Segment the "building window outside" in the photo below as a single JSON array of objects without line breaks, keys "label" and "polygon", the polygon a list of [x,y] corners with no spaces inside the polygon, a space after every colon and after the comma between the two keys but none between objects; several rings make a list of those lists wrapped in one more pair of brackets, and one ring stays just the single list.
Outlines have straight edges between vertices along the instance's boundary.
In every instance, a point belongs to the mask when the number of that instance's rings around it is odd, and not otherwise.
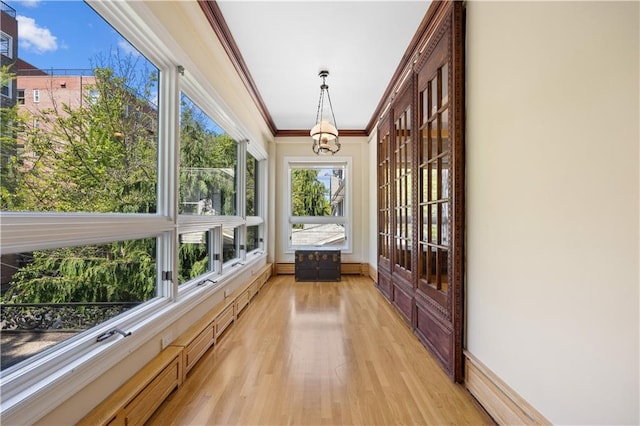
[{"label": "building window outside", "polygon": [[33,89],[33,102],[35,103],[39,103],[40,101],[40,90],[38,89]]},{"label": "building window outside", "polygon": [[25,89],[18,89],[17,92],[17,104],[22,105],[26,104],[25,103]]},{"label": "building window outside", "polygon": [[288,170],[288,190],[286,199],[288,215],[287,226],[289,232],[288,251],[302,248],[313,248],[324,247],[336,249],[350,250],[350,202],[348,194],[350,193],[350,180],[348,176],[350,172],[350,159],[334,159],[324,161],[315,159],[313,161],[290,159],[285,159]]},{"label": "building window outside", "polygon": [[13,60],[13,38],[5,33],[0,31],[0,54],[1,54]]},{"label": "building window outside", "polygon": [[3,84],[0,88],[0,95],[2,95],[4,97],[11,98],[12,94],[12,89],[11,91],[12,85],[11,81],[10,81],[5,84]]}]

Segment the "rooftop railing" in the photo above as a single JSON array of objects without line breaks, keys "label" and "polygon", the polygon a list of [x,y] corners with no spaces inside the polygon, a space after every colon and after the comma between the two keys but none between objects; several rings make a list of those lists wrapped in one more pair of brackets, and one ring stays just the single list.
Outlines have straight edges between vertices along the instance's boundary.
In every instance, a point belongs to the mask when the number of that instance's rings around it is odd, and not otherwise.
[{"label": "rooftop railing", "polygon": [[18,76],[40,76],[44,75],[53,76],[94,76],[94,69],[45,69],[37,68],[39,69],[18,69]]},{"label": "rooftop railing", "polygon": [[16,10],[12,8],[12,7],[1,1],[0,2],[0,12],[1,12],[5,13],[14,18],[16,17]]}]

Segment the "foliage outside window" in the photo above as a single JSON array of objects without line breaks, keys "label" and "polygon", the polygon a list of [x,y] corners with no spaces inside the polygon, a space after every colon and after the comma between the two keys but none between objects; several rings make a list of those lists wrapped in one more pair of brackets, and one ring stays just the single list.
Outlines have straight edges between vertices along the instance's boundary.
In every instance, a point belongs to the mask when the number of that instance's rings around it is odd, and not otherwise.
[{"label": "foliage outside window", "polygon": [[258,171],[258,161],[249,153],[247,153],[246,168],[246,216],[258,216],[258,195],[257,191]]},{"label": "foliage outside window", "polygon": [[237,214],[236,209],[236,192],[237,144],[230,136],[223,132],[217,124],[186,96],[182,95],[181,102],[180,142],[181,146],[180,175],[180,214],[228,216]]},{"label": "foliage outside window", "polygon": [[179,239],[178,260],[178,283],[182,284],[190,280],[206,273],[210,271],[209,240],[209,232],[205,231],[186,233],[181,234]]},{"label": "foliage outside window", "polygon": [[44,350],[143,303],[156,296],[156,239],[122,241],[101,245],[93,245],[44,250],[21,253],[3,259],[3,276],[12,275],[11,283],[1,291],[2,311],[1,356],[3,370]]},{"label": "foliage outside window", "polygon": [[[56,73],[48,69],[39,85],[21,84],[20,78],[2,67],[1,80],[21,89],[15,106],[0,108],[0,224],[3,234],[1,264],[2,385],[3,409],[9,405],[24,414],[23,397],[47,398],[54,394],[59,381],[31,395],[32,385],[55,370],[65,373],[65,389],[77,391],[87,384],[86,379],[70,371],[74,362],[100,370],[103,360],[116,362],[126,355],[113,351],[103,352],[99,345],[121,344],[127,350],[130,340],[98,342],[92,333],[101,328],[136,323],[145,332],[156,312],[177,316],[182,303],[192,303],[192,298],[180,296],[196,288],[185,285],[177,295],[175,283],[192,282],[203,274],[221,274],[245,263],[242,239],[247,238],[247,246],[257,241],[257,230],[247,229],[264,219],[257,217],[259,192],[258,160],[244,153],[235,140],[184,95],[177,99],[175,92],[157,89],[166,83],[182,87],[217,114],[215,103],[207,94],[192,90],[199,85],[192,76],[181,76],[165,59],[155,56],[154,62],[166,64],[160,70],[130,47],[99,53],[75,96],[69,95],[72,84],[63,86]],[[239,211],[236,197],[247,195],[247,212]],[[105,2],[94,7],[119,10],[120,4]],[[175,135],[179,129],[180,153],[173,153]],[[13,229],[20,231],[9,244],[5,231]],[[177,183],[169,177],[174,166],[179,166]],[[180,123],[169,113],[180,105]],[[32,222],[42,226],[43,232],[30,229]],[[69,97],[55,98],[62,87]],[[177,228],[173,217],[175,204],[178,208]],[[84,2],[73,2],[73,6],[89,8]],[[170,256],[177,256],[178,271],[172,271],[175,260]],[[173,272],[174,280],[167,280],[164,272]],[[5,338],[13,338],[10,352]],[[247,187],[237,188],[238,182],[246,182]],[[240,164],[238,159],[247,157],[247,164]],[[158,139],[160,121],[164,130]],[[74,77],[65,73],[65,82]]]},{"label": "foliage outside window", "polygon": [[289,220],[289,248],[329,246],[333,248],[348,248],[348,216],[347,180],[348,161],[333,160],[324,162],[289,161],[289,182],[290,194],[288,198]]},{"label": "foliage outside window", "polygon": [[[0,182],[0,211],[21,215],[28,220],[30,213],[46,213],[63,223],[74,224],[74,216],[64,216],[69,213],[153,214],[157,211],[158,145],[158,69],[138,53],[124,54],[110,49],[107,54],[95,57],[95,67],[81,80],[87,83],[78,87],[75,94],[56,92],[59,76],[54,69],[29,78],[47,89],[32,89],[33,99],[26,103],[21,89],[21,101],[12,107],[2,108],[1,121],[2,160]],[[2,369],[99,324],[159,295],[156,259],[156,236],[141,239],[119,240],[93,245],[73,245],[52,249],[37,249],[2,256],[2,289],[0,296],[2,307]],[[17,79],[19,85],[21,76],[10,75],[4,67],[2,80]],[[62,79],[67,80],[75,77],[66,73]],[[98,97],[90,98],[90,93],[98,93]]]}]

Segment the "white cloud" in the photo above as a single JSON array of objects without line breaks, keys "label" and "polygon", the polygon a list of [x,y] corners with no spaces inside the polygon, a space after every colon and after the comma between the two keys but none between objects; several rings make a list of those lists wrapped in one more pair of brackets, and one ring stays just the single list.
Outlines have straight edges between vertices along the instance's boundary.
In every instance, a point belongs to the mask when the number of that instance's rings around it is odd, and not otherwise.
[{"label": "white cloud", "polygon": [[118,48],[122,50],[125,54],[135,57],[139,56],[141,54],[132,46],[126,41],[122,39],[118,41]]},{"label": "white cloud", "polygon": [[38,26],[33,18],[17,15],[16,20],[18,21],[19,37],[20,46],[25,49],[38,53],[43,53],[57,50],[58,48],[57,37],[51,34],[50,29]]},{"label": "white cloud", "polygon": [[40,0],[23,0],[19,2],[19,3],[25,7],[32,8],[38,7],[38,4],[42,1]]}]

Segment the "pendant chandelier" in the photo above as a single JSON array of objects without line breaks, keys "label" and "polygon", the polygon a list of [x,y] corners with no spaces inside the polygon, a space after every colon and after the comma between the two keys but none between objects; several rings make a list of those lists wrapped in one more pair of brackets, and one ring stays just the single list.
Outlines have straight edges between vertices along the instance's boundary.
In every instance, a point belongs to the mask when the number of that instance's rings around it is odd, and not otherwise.
[{"label": "pendant chandelier", "polygon": [[[334,154],[339,151],[341,147],[338,136],[338,131],[335,125],[336,122],[329,93],[329,88],[325,81],[330,72],[326,70],[322,70],[318,75],[322,78],[322,82],[315,125],[309,133],[313,140],[312,148],[314,153],[318,155],[323,154]],[[330,113],[330,117],[324,118],[324,101],[325,93],[328,101]],[[333,120],[333,125],[329,120],[329,118]]]}]

